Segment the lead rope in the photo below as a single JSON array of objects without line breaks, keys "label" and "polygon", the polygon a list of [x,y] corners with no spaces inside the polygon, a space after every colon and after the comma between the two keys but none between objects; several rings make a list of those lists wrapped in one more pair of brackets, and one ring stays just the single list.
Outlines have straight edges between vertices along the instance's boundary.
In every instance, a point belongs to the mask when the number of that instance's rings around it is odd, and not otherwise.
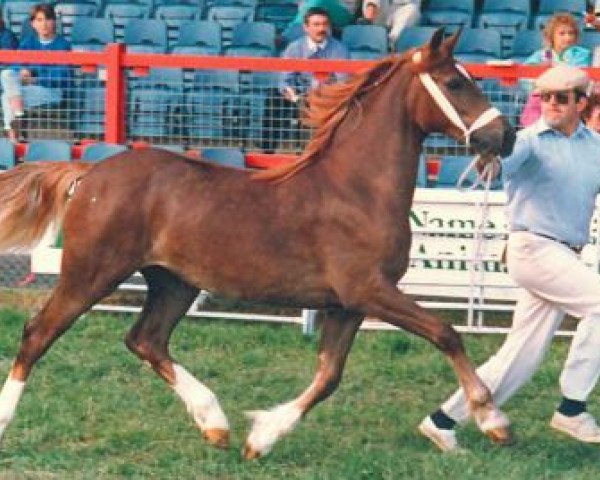
[{"label": "lead rope", "polygon": [[[481,200],[478,204],[480,214],[478,222],[474,232],[473,247],[473,251],[471,262],[469,288],[469,300],[467,320],[467,325],[473,328],[474,322],[475,296],[477,296],[479,306],[483,305],[483,293],[481,285],[483,285],[484,277],[483,261],[486,253],[484,239],[485,231],[489,216],[489,194],[494,172],[494,160],[486,164],[481,173],[477,175],[477,179],[475,183],[466,189],[463,187],[464,181],[480,157],[476,156],[471,163],[461,175],[457,183],[459,191],[472,190],[480,185],[483,185],[483,196]],[[483,319],[483,313],[481,309],[478,312],[478,326],[480,326]]]}]

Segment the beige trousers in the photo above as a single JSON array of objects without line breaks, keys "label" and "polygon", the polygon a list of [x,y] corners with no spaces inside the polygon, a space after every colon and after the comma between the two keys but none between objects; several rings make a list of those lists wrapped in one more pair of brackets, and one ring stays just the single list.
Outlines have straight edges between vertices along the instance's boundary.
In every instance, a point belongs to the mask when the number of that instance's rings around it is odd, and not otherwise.
[{"label": "beige trousers", "polygon": [[[526,232],[513,232],[509,237],[507,256],[509,274],[517,284],[524,289],[514,311],[512,326],[501,348],[477,370],[484,383],[489,387],[496,403],[500,405],[510,398],[521,386],[531,378],[549,347],[555,332],[560,325],[565,313],[580,318],[560,379],[561,393],[568,398],[585,401],[596,384],[600,371],[600,276],[582,263],[576,254],[567,247],[555,241]],[[442,406],[442,410],[450,417],[459,422],[467,421],[469,414],[463,391],[459,388]]]}]

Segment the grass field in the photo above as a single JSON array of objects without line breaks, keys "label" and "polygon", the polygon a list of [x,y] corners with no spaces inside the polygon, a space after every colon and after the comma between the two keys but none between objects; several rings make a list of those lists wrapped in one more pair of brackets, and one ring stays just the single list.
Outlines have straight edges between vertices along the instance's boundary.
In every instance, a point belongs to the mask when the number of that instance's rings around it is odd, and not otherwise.
[{"label": "grass field", "polygon": [[[13,422],[0,446],[0,479],[102,479],[107,478],[208,479],[468,479],[600,479],[600,447],[580,444],[551,431],[547,424],[558,398],[557,378],[568,343],[558,339],[538,375],[505,409],[514,422],[519,444],[502,448],[493,446],[470,425],[459,430],[460,439],[472,452],[464,456],[443,456],[416,434],[416,424],[452,390],[456,381],[444,358],[424,341],[400,332],[362,333],[357,337],[340,390],[316,409],[267,457],[257,462],[244,462],[239,453],[249,426],[242,411],[273,406],[296,395],[311,381],[317,341],[303,339],[298,327],[218,322],[185,321],[174,332],[172,354],[217,393],[232,425],[232,448],[226,452],[206,446],[182,405],[162,381],[128,352],[121,340],[133,318],[93,314],[80,321],[54,347],[37,366]],[[25,315],[7,310],[0,312],[0,375],[6,375],[17,348]],[[494,351],[502,339],[497,336],[466,337],[468,351],[479,362]],[[590,401],[590,412],[600,415],[597,392]]]}]

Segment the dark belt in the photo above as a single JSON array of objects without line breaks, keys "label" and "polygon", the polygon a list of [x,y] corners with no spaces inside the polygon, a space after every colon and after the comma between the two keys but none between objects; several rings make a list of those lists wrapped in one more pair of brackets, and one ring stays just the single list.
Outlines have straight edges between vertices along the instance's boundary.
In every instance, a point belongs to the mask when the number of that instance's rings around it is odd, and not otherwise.
[{"label": "dark belt", "polygon": [[580,254],[585,246],[576,246],[572,245],[567,242],[563,241],[551,236],[535,232],[533,232],[526,230],[516,230],[517,232],[520,231],[525,231],[544,238],[554,241],[563,245],[567,247],[575,253]]}]

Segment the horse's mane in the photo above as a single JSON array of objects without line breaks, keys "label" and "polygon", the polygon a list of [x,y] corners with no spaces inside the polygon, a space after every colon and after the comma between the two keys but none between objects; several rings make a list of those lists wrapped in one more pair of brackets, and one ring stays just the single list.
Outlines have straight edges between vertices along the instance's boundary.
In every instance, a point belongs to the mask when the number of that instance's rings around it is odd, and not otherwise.
[{"label": "horse's mane", "polygon": [[313,136],[304,151],[297,160],[292,163],[254,173],[252,177],[262,180],[285,180],[299,172],[316,159],[318,153],[322,151],[331,140],[333,133],[347,114],[359,95],[378,86],[390,78],[393,73],[404,63],[407,55],[386,57],[367,70],[358,73],[345,82],[323,85],[314,89],[309,94],[307,104],[302,113],[302,121],[306,125],[314,128]]}]

